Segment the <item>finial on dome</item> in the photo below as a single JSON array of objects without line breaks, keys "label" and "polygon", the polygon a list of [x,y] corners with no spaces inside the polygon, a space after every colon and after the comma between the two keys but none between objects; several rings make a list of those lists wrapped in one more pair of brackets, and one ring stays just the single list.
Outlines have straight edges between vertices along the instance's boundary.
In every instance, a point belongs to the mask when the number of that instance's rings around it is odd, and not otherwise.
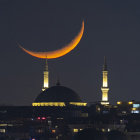
[{"label": "finial on dome", "polygon": [[59,86],[60,86],[60,83],[59,76],[57,76],[57,80],[56,85]]},{"label": "finial on dome", "polygon": [[47,59],[46,57],[45,67],[45,71],[48,71],[48,64]]}]

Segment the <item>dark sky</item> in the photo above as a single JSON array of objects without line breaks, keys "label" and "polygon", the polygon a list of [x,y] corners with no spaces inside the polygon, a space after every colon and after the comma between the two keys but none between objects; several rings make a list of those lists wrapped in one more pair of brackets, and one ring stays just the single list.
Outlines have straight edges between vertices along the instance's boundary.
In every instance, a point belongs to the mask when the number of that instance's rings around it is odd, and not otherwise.
[{"label": "dark sky", "polygon": [[76,91],[84,101],[93,102],[101,99],[101,87],[102,73],[103,57],[107,56],[107,61],[109,73],[109,98],[112,104],[119,100],[136,100],[140,101],[140,90],[139,92],[140,84],[140,4],[139,0],[69,0],[0,0],[0,59],[0,104],[11,105],[29,105],[33,102],[35,98],[40,92],[42,87],[43,79],[44,60],[38,59],[31,56],[22,51],[17,45],[16,42],[18,42],[26,48],[35,51],[45,51],[59,49],[72,40],[80,30],[83,18],[85,22],[85,31],[82,39],[76,48],[68,54],[58,59],[49,60],[50,80],[50,85],[52,86],[56,84],[57,76],[58,74],[62,85],[69,87]]}]

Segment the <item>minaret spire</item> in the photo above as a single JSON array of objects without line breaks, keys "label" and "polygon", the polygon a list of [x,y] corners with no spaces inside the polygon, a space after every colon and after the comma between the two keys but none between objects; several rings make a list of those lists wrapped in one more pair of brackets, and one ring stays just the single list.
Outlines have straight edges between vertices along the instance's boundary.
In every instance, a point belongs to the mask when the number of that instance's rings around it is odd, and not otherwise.
[{"label": "minaret spire", "polygon": [[46,59],[45,64],[45,71],[48,71],[48,62],[46,58],[45,61]]},{"label": "minaret spire", "polygon": [[108,72],[107,68],[106,57],[104,57],[104,62],[102,74],[103,74],[103,78],[101,90],[102,92],[102,99],[101,104],[105,105],[109,104],[108,97],[108,90],[109,92],[108,83]]},{"label": "minaret spire", "polygon": [[107,71],[107,67],[106,56],[104,56],[104,60],[103,71]]},{"label": "minaret spire", "polygon": [[49,88],[49,74],[48,65],[47,58],[45,64],[44,77],[44,81],[42,91],[43,91],[48,88]]}]

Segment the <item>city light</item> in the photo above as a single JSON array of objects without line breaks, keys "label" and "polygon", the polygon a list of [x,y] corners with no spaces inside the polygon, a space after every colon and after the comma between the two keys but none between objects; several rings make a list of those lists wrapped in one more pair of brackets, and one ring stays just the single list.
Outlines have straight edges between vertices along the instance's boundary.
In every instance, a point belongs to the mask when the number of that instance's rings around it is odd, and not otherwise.
[{"label": "city light", "polygon": [[36,118],[39,120],[42,118],[38,117]]},{"label": "city light", "polygon": [[46,117],[43,117],[40,119],[45,120],[46,120]]}]

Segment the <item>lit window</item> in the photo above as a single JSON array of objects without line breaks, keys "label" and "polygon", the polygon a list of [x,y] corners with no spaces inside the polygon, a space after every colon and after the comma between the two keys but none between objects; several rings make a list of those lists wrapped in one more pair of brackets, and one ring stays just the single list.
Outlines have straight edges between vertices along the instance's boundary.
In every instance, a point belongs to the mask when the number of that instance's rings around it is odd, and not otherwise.
[{"label": "lit window", "polygon": [[0,126],[8,126],[8,124],[0,124]]},{"label": "lit window", "polygon": [[99,112],[101,110],[99,106],[97,109]]},{"label": "lit window", "polygon": [[53,129],[52,132],[53,133],[55,133],[57,131]]},{"label": "lit window", "polygon": [[133,104],[133,102],[128,102],[128,104]]},{"label": "lit window", "polygon": [[122,111],[122,114],[126,114],[127,112],[126,111]]},{"label": "lit window", "polygon": [[131,113],[136,113],[136,114],[140,113],[140,111],[138,110],[132,110]]},{"label": "lit window", "polygon": [[78,132],[78,129],[73,129],[73,132]]},{"label": "lit window", "polygon": [[68,104],[79,106],[86,106],[87,104],[88,103],[78,102],[71,102]]},{"label": "lit window", "polygon": [[39,128],[38,133],[43,133],[43,131],[44,130],[40,129]]},{"label": "lit window", "polygon": [[119,102],[118,100],[117,104],[121,104],[120,100]]},{"label": "lit window", "polygon": [[43,102],[39,103],[32,103],[32,106],[65,106],[65,103],[63,102]]},{"label": "lit window", "polygon": [[106,129],[102,128],[102,132],[105,132],[105,130]]},{"label": "lit window", "polygon": [[48,124],[51,125],[51,121],[49,120],[48,119]]},{"label": "lit window", "polygon": [[42,117],[42,120],[45,120],[46,118],[47,117]]},{"label": "lit window", "polygon": [[39,120],[42,118],[38,117],[36,118]]},{"label": "lit window", "polygon": [[105,111],[104,109],[103,114],[105,114],[109,113],[109,111]]},{"label": "lit window", "polygon": [[0,133],[5,133],[5,129],[0,129]]},{"label": "lit window", "polygon": [[133,108],[139,108],[140,106],[140,104],[133,104]]},{"label": "lit window", "polygon": [[137,111],[136,109],[135,113],[139,113],[138,109]]}]

